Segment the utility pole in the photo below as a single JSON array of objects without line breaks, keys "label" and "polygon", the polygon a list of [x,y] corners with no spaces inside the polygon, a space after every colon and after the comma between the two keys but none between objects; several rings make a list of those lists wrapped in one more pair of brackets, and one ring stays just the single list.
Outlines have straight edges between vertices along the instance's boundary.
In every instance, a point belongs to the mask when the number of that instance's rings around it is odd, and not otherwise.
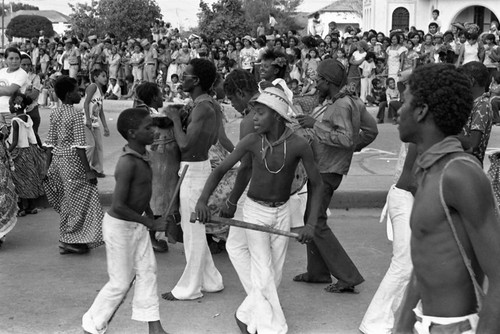
[{"label": "utility pole", "polygon": [[4,0],[2,0],[2,50],[4,47],[4,37],[5,33],[4,20],[5,13],[4,6]]}]

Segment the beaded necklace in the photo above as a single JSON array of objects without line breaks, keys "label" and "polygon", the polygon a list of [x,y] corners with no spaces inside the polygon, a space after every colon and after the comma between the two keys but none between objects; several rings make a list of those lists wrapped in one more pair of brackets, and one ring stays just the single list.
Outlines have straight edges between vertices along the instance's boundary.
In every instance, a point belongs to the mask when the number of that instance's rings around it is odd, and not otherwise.
[{"label": "beaded necklace", "polygon": [[[284,154],[283,163],[281,167],[276,171],[273,171],[269,169],[266,158],[264,155],[264,164],[267,171],[272,174],[278,174],[284,168],[286,160],[286,139],[284,142]],[[264,151],[264,136],[262,136],[262,141],[261,148],[262,146],[262,151]]]}]

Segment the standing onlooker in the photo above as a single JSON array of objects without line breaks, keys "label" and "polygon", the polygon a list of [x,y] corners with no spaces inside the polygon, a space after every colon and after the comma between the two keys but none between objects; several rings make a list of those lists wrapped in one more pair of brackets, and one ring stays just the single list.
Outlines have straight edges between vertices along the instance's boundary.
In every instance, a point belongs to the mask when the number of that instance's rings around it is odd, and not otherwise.
[{"label": "standing onlooker", "polygon": [[359,66],[359,74],[361,78],[360,85],[360,98],[364,103],[368,103],[366,97],[370,94],[371,90],[371,82],[374,77],[376,65],[375,67],[375,54],[372,52],[367,52],[365,59]]},{"label": "standing onlooker", "polygon": [[158,54],[156,48],[152,47],[150,43],[146,38],[141,41],[141,46],[143,47],[144,53],[144,68],[143,77],[145,81],[154,83],[156,81],[158,62]]},{"label": "standing onlooker", "polygon": [[241,48],[240,55],[240,60],[241,62],[240,67],[245,70],[252,72],[253,70],[253,65],[257,58],[257,54],[256,50],[252,47],[252,41],[250,36],[245,36],[242,40],[244,46],[242,50]]},{"label": "standing onlooker", "polygon": [[495,39],[495,34],[486,34],[484,38],[485,42],[484,49],[485,47],[485,54],[483,64],[487,67],[489,74],[489,79],[487,83],[486,89],[488,92],[488,88],[494,73],[498,71],[500,67],[500,47],[496,44]]},{"label": "standing onlooker", "polygon": [[474,31],[466,31],[464,34],[466,41],[461,45],[457,61],[456,66],[464,65],[472,61],[484,61],[484,47],[481,42],[478,41],[478,33]]},{"label": "standing onlooker", "polygon": [[79,103],[81,99],[76,80],[63,75],[57,79],[54,86],[57,96],[62,102],[61,107],[53,109],[50,118],[50,125],[45,146],[50,149],[49,167],[45,189],[49,202],[61,217],[60,230],[60,254],[74,253],[79,254],[87,253],[89,249],[102,245],[102,227],[103,212],[99,200],[96,177],[90,166],[86,156],[85,149],[87,145],[82,113],[76,110],[73,105]]},{"label": "standing onlooker", "polygon": [[104,86],[106,88],[107,80],[107,76],[105,71],[101,69],[97,69],[91,72],[92,80],[93,82],[86,88],[85,95],[84,109],[85,113],[84,123],[85,125],[87,148],[87,158],[90,165],[97,177],[105,177],[103,169],[103,158],[104,160],[103,149],[102,136],[100,128],[99,119],[101,120],[104,132],[104,136],[109,136],[109,131],[103,109]]},{"label": "standing onlooker", "polygon": [[143,79],[144,54],[142,51],[142,47],[139,43],[135,43],[134,48],[134,50],[131,56],[129,63],[132,67],[132,73],[135,82],[141,82]]},{"label": "standing onlooker", "polygon": [[31,98],[32,102],[26,109],[26,114],[30,116],[30,117],[33,122],[33,130],[38,142],[40,141],[38,134],[38,129],[41,122],[41,119],[39,111],[38,100],[39,95],[43,88],[41,83],[40,76],[34,73],[31,59],[28,55],[22,53],[21,60],[21,68],[28,73],[25,94]]},{"label": "standing onlooker", "polygon": [[391,38],[391,44],[386,51],[387,55],[386,63],[388,70],[388,77],[393,78],[397,83],[399,80],[398,73],[400,72],[402,59],[403,59],[403,53],[407,51],[407,48],[402,45],[402,38],[400,34],[393,34]]},{"label": "standing onlooker", "polygon": [[0,69],[0,80],[3,84],[0,88],[0,124],[6,124],[10,125],[10,120],[12,117],[9,110],[9,97],[19,90],[24,94],[28,75],[20,66],[21,60],[21,52],[16,48],[10,47],[5,50],[5,55],[7,67]]},{"label": "standing onlooker", "polygon": [[116,46],[112,46],[111,49],[111,53],[108,60],[109,68],[109,76],[112,77],[118,78],[119,76],[119,71],[121,63],[121,57],[118,53],[118,47]]},{"label": "standing onlooker", "polygon": [[264,24],[263,22],[259,22],[259,24],[256,30],[257,37],[264,35],[265,35],[265,29]]},{"label": "standing onlooker", "polygon": [[44,156],[41,152],[41,144],[35,135],[33,128],[33,122],[29,116],[25,114],[25,108],[32,103],[31,98],[23,94],[18,91],[11,96],[9,104],[10,110],[15,116],[12,120],[12,128],[7,141],[9,145],[8,149],[12,156],[14,163],[13,179],[15,185],[15,189],[19,199],[19,206],[18,216],[23,216],[27,214],[35,214],[39,212],[35,205],[35,200],[44,194],[42,183],[44,168]]},{"label": "standing onlooker", "polygon": [[470,62],[460,68],[460,69],[472,82],[471,92],[474,99],[474,103],[469,117],[460,137],[464,148],[470,150],[473,155],[482,163],[486,152],[492,127],[493,115],[490,100],[488,94],[485,94],[485,88],[489,78],[489,74],[485,65],[479,62]]}]

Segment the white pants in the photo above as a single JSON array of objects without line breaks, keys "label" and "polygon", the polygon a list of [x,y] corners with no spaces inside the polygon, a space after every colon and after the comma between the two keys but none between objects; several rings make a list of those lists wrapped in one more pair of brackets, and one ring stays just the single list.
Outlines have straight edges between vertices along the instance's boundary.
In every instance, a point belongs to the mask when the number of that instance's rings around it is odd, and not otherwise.
[{"label": "white pants", "polygon": [[370,78],[361,78],[360,83],[360,99],[364,102],[366,102],[366,98],[370,93]]},{"label": "white pants", "polygon": [[69,77],[74,78],[75,78],[76,80],[77,76],[79,69],[79,65],[70,65],[69,72]]},{"label": "white pants", "polygon": [[[277,289],[282,279],[282,269],[284,264],[288,242],[287,237],[251,230],[245,230],[250,256],[250,262],[248,266],[250,270],[251,286],[250,291],[245,299],[238,309],[236,314],[238,319],[247,325],[250,333],[266,334],[271,333],[286,333],[288,329],[285,317],[278,298]],[[268,226],[279,229],[289,231],[290,227],[290,213],[289,202],[277,208],[266,207],[247,198],[244,205],[243,212],[244,220],[251,223]]]},{"label": "white pants", "polygon": [[148,231],[144,225],[138,223],[117,219],[106,214],[103,220],[103,235],[106,247],[106,251],[109,280],[98,294],[89,310],[82,316],[82,325],[83,329],[93,334],[100,334],[106,331],[108,321],[126,295],[131,283],[135,275],[135,286],[132,307],[132,320],[151,322],[160,320],[159,311],[159,301],[157,291],[157,279],[156,274],[157,266]]},{"label": "white pants", "polygon": [[224,288],[221,275],[215,266],[208,246],[205,231],[205,226],[199,222],[191,223],[190,218],[207,179],[211,172],[210,160],[200,162],[181,162],[179,171],[182,171],[185,165],[189,165],[183,181],[180,188],[180,203],[181,225],[183,232],[183,243],[186,260],[186,266],[182,275],[174,289],[171,292],[176,298],[186,300],[199,298],[203,296],[201,291],[212,292],[220,291]]},{"label": "white pants", "polygon": [[390,189],[387,198],[387,202],[389,218],[392,225],[393,235],[393,254],[389,268],[373,298],[366,312],[359,329],[366,334],[391,334],[394,323],[394,315],[400,305],[411,275],[412,270],[412,266],[410,250],[410,244],[411,232],[409,222],[414,199],[412,194],[405,190],[397,188],[393,185]]},{"label": "white pants", "polygon": [[142,81],[143,79],[143,69],[142,67],[134,66],[132,68],[132,74],[134,78],[134,81]]},{"label": "white pants", "polygon": [[[247,295],[249,294],[251,289],[250,266],[250,254],[245,229],[239,227],[231,226],[229,232],[226,243],[226,250],[233,266]],[[247,187],[237,203],[239,208],[243,207],[247,199]],[[237,210],[233,219],[239,220],[243,220],[242,210]]]},{"label": "white pants", "polygon": [[479,318],[478,314],[474,314],[458,317],[438,317],[423,315],[421,302],[420,300],[414,310],[417,320],[414,326],[414,332],[418,334],[447,333],[475,334],[477,329]]},{"label": "white pants", "polygon": [[103,141],[101,132],[100,127],[92,127],[92,131],[87,127],[85,127],[86,141],[87,146],[86,153],[87,157],[90,167],[99,173],[103,173]]}]

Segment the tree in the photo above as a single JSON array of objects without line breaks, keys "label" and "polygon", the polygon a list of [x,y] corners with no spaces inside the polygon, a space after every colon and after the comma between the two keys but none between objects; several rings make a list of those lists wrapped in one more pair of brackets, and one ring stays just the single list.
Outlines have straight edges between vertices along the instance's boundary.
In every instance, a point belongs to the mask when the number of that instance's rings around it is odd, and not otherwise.
[{"label": "tree", "polygon": [[73,13],[69,15],[69,23],[71,27],[67,32],[69,35],[76,36],[80,39],[83,40],[84,37],[95,34],[98,34],[98,32],[102,31],[102,19],[98,15],[97,11],[97,7],[93,7],[84,3],[78,3],[75,5],[68,3]]},{"label": "tree", "polygon": [[150,27],[152,22],[162,17],[160,8],[155,0],[100,0],[98,7],[98,13],[103,19],[103,27],[105,32],[113,32],[117,38],[124,40],[130,37],[139,38],[151,37],[151,32]]},{"label": "tree", "polygon": [[20,15],[13,18],[8,25],[5,33],[8,38],[16,37],[29,38],[38,37],[40,29],[44,31],[46,36],[53,36],[54,32],[52,24],[50,20],[45,17],[36,15]]},{"label": "tree", "polygon": [[244,0],[243,5],[246,15],[247,20],[250,22],[252,27],[256,27],[261,21],[266,25],[269,19],[269,14],[273,13],[278,23],[275,28],[282,32],[292,29],[301,29],[296,23],[293,17],[298,7],[304,0],[275,0],[271,1],[267,0]]},{"label": "tree", "polygon": [[31,5],[27,4],[19,3],[13,3],[9,4],[5,4],[5,6],[3,9],[1,3],[0,5],[0,10],[2,9],[9,11],[12,7],[12,11],[15,12],[21,10],[38,10],[40,9],[36,6]]},{"label": "tree", "polygon": [[67,33],[78,36],[81,39],[89,35],[97,34],[101,36],[108,32],[113,32],[118,39],[124,40],[130,37],[137,38],[145,38],[151,36],[150,25],[155,19],[161,18],[161,11],[155,0],[102,0],[95,6],[78,3],[70,6],[73,12],[70,16],[71,29]]},{"label": "tree", "polygon": [[200,4],[201,13],[198,14],[199,19],[198,32],[212,39],[218,37],[225,39],[229,39],[238,36],[242,36],[250,34],[251,30],[251,26],[248,22],[242,7],[242,3],[238,0],[220,0],[217,2],[212,4],[211,10],[208,5],[202,0]]}]

